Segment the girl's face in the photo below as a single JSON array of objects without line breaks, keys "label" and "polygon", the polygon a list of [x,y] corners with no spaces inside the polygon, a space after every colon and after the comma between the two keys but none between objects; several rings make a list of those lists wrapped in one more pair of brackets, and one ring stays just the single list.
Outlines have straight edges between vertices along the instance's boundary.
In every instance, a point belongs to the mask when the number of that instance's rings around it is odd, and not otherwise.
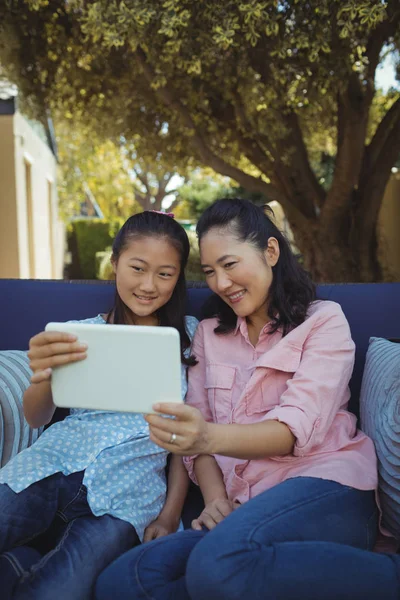
[{"label": "girl's face", "polygon": [[257,317],[268,320],[267,313],[267,298],[273,277],[272,268],[277,262],[279,258],[279,245],[277,239],[270,237],[266,251],[262,252],[251,243],[239,241],[234,235],[227,230],[214,228],[204,235],[200,244],[200,254],[202,267],[208,284],[212,291],[219,295],[223,301],[229,305],[238,316],[250,319]]},{"label": "girl's face", "polygon": [[167,238],[149,237],[136,237],[120,255],[117,261],[113,261],[113,268],[116,278],[116,285],[120,297],[133,314],[134,323],[142,325],[158,325],[156,312],[170,300],[179,277],[180,271],[180,257],[178,252]]}]

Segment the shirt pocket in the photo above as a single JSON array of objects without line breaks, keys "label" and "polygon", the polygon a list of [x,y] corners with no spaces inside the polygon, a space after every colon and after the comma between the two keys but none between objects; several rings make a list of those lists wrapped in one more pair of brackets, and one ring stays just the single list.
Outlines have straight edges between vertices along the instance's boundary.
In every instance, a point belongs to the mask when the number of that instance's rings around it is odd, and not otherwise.
[{"label": "shirt pocket", "polygon": [[210,408],[212,413],[214,422],[221,423],[228,423],[231,421],[232,409],[232,396],[236,370],[233,366],[221,365],[213,363],[206,366],[205,388],[207,389]]},{"label": "shirt pocket", "polygon": [[280,399],[282,395],[286,390],[288,381],[292,379],[300,364],[302,355],[302,349],[294,346],[287,346],[283,355],[275,358],[273,352],[263,360],[259,361],[253,376],[257,376],[260,370],[264,371],[259,385],[252,389],[252,391],[246,398],[246,415],[251,416],[257,414],[264,414],[280,404]]}]

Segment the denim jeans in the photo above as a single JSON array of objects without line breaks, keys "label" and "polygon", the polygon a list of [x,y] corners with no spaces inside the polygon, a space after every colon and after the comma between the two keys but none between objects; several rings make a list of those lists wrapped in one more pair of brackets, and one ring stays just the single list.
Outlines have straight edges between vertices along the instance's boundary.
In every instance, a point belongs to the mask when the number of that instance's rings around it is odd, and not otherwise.
[{"label": "denim jeans", "polygon": [[[100,575],[96,585],[96,600],[122,600],[241,600],[246,597],[255,600],[304,600],[375,599],[381,597],[392,600],[398,590],[394,570],[388,578],[381,574],[391,572],[390,563],[382,572],[379,556],[366,551],[373,548],[377,531],[377,510],[373,492],[356,490],[331,481],[307,477],[290,479],[275,487],[262,493],[233,512],[210,532],[187,531],[159,539],[134,549],[121,556]],[[375,581],[374,585],[369,584],[370,576]],[[392,586],[394,590],[386,592]]]},{"label": "denim jeans", "polygon": [[[138,543],[137,535],[131,524],[108,515],[97,517],[93,515],[88,504],[86,487],[82,484],[83,472],[65,476],[59,472],[32,485],[19,493],[15,493],[5,484],[0,485],[0,585],[2,600],[7,600],[7,596],[16,600],[85,600],[91,599],[93,585],[99,573],[118,556]],[[22,547],[34,544],[37,539],[49,549],[43,557],[36,549]],[[34,564],[29,564],[29,556]]]}]

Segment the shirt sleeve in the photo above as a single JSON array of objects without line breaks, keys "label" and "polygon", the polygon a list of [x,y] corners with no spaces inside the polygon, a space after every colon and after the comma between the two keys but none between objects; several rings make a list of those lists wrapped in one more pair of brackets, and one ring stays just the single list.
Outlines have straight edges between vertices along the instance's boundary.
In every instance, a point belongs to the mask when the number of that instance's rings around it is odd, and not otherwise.
[{"label": "shirt sleeve", "polygon": [[[197,361],[196,365],[188,369],[188,390],[186,398],[186,404],[193,406],[199,410],[207,422],[212,422],[213,418],[209,404],[207,391],[205,387],[205,379],[206,363],[204,353],[204,324],[200,323],[197,329],[193,340],[192,349],[192,353],[195,357]],[[182,459],[191,479],[197,484],[196,477],[194,471],[194,462],[197,455],[193,456],[185,457]]]},{"label": "shirt sleeve", "polygon": [[300,364],[292,379],[288,381],[287,390],[282,394],[279,405],[266,414],[265,420],[276,420],[286,424],[296,438],[293,454],[297,456],[305,456],[317,445],[322,443],[333,422],[336,415],[340,408],[345,408],[349,399],[348,386],[354,364],[355,346],[351,336],[348,323],[340,307],[333,304],[327,310],[321,311],[320,317],[315,323],[304,344]]}]

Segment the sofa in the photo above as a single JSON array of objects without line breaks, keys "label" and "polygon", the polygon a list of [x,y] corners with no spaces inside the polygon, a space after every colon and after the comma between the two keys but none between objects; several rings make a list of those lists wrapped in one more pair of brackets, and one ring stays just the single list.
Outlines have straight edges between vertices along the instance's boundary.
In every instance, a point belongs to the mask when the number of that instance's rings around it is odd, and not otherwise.
[{"label": "sofa", "polygon": [[[0,352],[6,350],[27,350],[30,337],[43,330],[47,322],[87,318],[111,309],[115,292],[114,282],[82,281],[23,280],[0,279],[0,306],[2,318],[0,324]],[[359,416],[359,400],[364,366],[369,340],[372,337],[400,340],[400,283],[385,283],[383,284],[340,284],[322,285],[318,287],[318,298],[332,300],[340,304],[350,324],[352,335],[356,345],[356,360],[350,388],[352,393],[350,409]],[[202,319],[204,304],[210,296],[210,291],[203,283],[188,283],[187,313]],[[192,518],[198,515],[201,508],[201,499],[197,489],[192,486],[185,507],[183,518],[185,526],[189,526]],[[59,420],[65,416],[65,411],[57,409],[53,419]]]}]

